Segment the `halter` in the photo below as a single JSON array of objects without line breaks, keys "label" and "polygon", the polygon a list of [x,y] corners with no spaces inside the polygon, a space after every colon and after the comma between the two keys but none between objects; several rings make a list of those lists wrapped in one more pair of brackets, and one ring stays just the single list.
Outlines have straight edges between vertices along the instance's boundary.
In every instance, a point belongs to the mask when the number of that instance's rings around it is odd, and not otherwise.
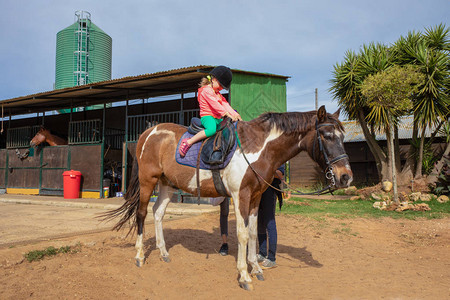
[{"label": "halter", "polygon": [[[344,153],[330,160],[324,149],[322,139],[319,130],[320,127],[329,126],[336,126],[332,123],[328,123],[318,124],[318,120],[316,120],[315,128],[316,130],[317,141],[319,145],[319,150],[323,154],[326,165],[327,165],[324,171],[326,179],[330,181],[330,184],[326,187],[320,190],[314,192],[306,193],[300,191],[292,188],[283,180],[282,181],[289,189],[294,191],[296,193],[290,193],[296,195],[320,195],[328,193],[332,193],[335,189],[336,183],[332,165],[337,162],[343,159],[348,158],[348,155]],[[275,190],[282,192],[287,191],[276,188],[269,183],[256,171],[248,160],[242,148],[238,135],[238,131],[236,130],[237,143],[240,149],[245,160],[253,172],[267,184],[267,185]],[[314,158],[315,148],[316,141],[314,141],[313,146],[313,156]]]}]

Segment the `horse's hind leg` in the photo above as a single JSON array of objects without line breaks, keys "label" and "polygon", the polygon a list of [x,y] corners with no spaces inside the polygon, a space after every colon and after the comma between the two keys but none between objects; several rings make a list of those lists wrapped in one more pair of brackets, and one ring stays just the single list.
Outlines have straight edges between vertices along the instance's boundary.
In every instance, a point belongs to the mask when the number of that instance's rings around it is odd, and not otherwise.
[{"label": "horse's hind leg", "polygon": [[137,235],[138,234],[135,247],[137,251],[136,258],[135,256],[136,261],[136,265],[139,267],[143,266],[145,260],[144,245],[143,241],[144,235],[144,223],[147,213],[147,209],[150,198],[155,186],[158,182],[158,178],[152,178],[147,182],[141,182],[140,189],[140,201],[136,216],[137,230]]},{"label": "horse's hind leg", "polygon": [[159,196],[157,200],[153,207],[153,211],[155,227],[156,242],[156,246],[160,249],[160,256],[162,260],[166,262],[170,262],[169,254],[166,248],[163,234],[162,221],[167,207],[170,201],[169,193],[169,187],[160,182]]}]

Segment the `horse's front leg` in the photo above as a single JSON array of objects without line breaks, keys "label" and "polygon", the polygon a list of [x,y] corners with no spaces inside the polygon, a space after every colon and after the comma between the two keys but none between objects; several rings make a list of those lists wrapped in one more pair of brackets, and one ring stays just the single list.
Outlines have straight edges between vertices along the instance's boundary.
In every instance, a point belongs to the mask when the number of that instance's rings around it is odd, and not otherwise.
[{"label": "horse's front leg", "polygon": [[256,276],[259,281],[264,281],[263,271],[257,261],[256,251],[257,237],[257,230],[258,206],[251,211],[249,218],[249,231],[248,254],[248,261],[252,267],[251,274]]},{"label": "horse's front leg", "polygon": [[241,215],[239,208],[239,205],[235,204],[236,225],[237,228],[238,246],[237,269],[240,275],[239,280],[239,284],[243,289],[248,290],[253,290],[252,281],[247,269],[246,255],[249,236],[248,223],[246,226],[244,219]]},{"label": "horse's front leg", "polygon": [[160,183],[160,188],[158,198],[153,208],[154,221],[155,225],[156,246],[160,249],[160,256],[162,260],[166,262],[170,262],[169,254],[166,248],[163,234],[162,221],[165,214],[166,209],[170,201],[170,198],[168,192],[170,188],[166,185]]}]

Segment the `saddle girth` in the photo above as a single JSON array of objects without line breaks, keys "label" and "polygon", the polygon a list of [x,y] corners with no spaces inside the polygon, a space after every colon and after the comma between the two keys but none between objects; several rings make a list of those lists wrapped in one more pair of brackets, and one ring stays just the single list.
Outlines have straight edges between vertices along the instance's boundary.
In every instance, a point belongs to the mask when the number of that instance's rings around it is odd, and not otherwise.
[{"label": "saddle girth", "polygon": [[[220,175],[220,169],[214,168],[215,169],[211,169],[212,175],[213,180],[215,188],[219,195],[229,197]],[[200,189],[200,178],[199,174],[200,166],[200,159],[202,151],[202,149],[205,144],[206,140],[205,139],[202,143],[202,144],[198,153],[197,160],[196,172],[197,194],[198,205],[200,205],[201,192]]]}]

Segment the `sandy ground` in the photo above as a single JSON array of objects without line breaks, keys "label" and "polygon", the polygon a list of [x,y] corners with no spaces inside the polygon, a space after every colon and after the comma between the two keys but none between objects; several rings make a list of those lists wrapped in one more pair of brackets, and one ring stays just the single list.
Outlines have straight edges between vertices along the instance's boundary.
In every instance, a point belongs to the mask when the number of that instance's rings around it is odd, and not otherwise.
[{"label": "sandy ground", "polygon": [[[273,299],[450,299],[450,219],[430,220],[357,219],[341,220],[326,218],[315,220],[294,216],[277,215],[279,239],[277,261],[278,267],[264,272],[265,281],[254,280],[254,292],[245,291],[238,287],[236,265],[237,245],[234,214],[230,216],[230,255],[223,257],[218,254],[220,243],[217,212],[187,218],[169,219],[164,223],[166,243],[173,262],[167,263],[160,261],[155,242],[153,224],[147,224],[145,243],[147,259],[146,264],[141,268],[134,266],[134,237],[125,238],[125,232],[99,232],[26,244],[0,248],[0,294],[2,299],[172,299]],[[23,259],[23,254],[31,250],[42,250],[49,246],[59,247],[81,243],[81,251],[73,254],[62,254],[31,263]]]}]

